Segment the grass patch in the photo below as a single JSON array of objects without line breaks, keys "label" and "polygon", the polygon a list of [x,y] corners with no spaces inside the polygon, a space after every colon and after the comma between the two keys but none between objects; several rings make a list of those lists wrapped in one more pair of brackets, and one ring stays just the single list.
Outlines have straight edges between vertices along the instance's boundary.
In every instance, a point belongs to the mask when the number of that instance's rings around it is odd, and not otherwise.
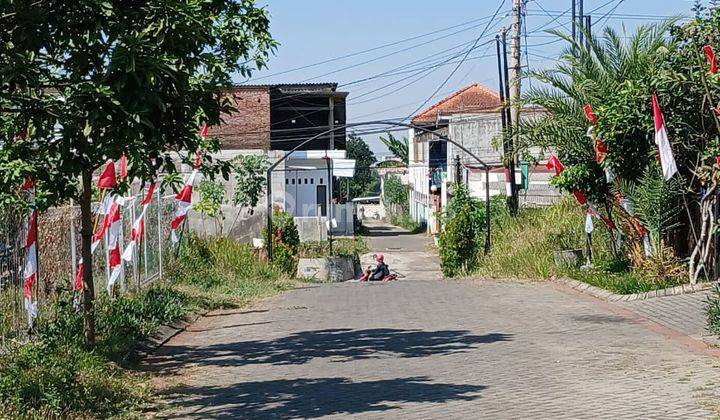
[{"label": "grass patch", "polygon": [[96,346],[91,352],[83,347],[82,316],[73,310],[69,292],[61,292],[51,310],[39,323],[37,337],[26,345],[15,344],[0,354],[0,418],[36,419],[59,418],[138,418],[143,408],[152,402],[153,394],[147,377],[133,371],[128,355],[134,346],[154,333],[159,326],[181,319],[190,312],[205,309],[242,307],[258,299],[273,295],[292,286],[292,281],[257,258],[250,247],[225,240],[191,238],[180,252],[180,257],[169,269],[173,284],[159,284],[135,294],[130,293],[111,298],[103,293],[96,301]]},{"label": "grass patch", "polygon": [[415,234],[420,233],[424,231],[424,227],[420,224],[415,221],[411,218],[407,209],[403,208],[402,211],[396,214],[390,211],[386,210],[387,214],[387,221],[391,224],[405,229]]},{"label": "grass patch", "polygon": [[649,279],[629,269],[627,262],[613,256],[611,245],[612,238],[606,229],[596,222],[592,247],[594,262],[594,269],[584,270],[559,267],[555,264],[553,251],[564,249],[584,249],[584,213],[571,199],[565,199],[553,206],[541,208],[520,208],[517,217],[511,217],[502,206],[493,204],[491,223],[491,250],[489,254],[480,258],[477,274],[493,278],[517,278],[538,280],[549,279],[553,277],[569,277],[616,293],[625,294],[644,292],[678,285],[676,281]]},{"label": "grass patch", "polygon": [[[369,250],[368,246],[365,240],[362,236],[356,236],[353,238],[339,238],[333,240],[333,254],[337,256],[345,256],[353,258],[357,258]],[[328,241],[308,241],[300,244],[298,248],[298,256],[301,258],[320,258],[328,256]]]},{"label": "grass patch", "polygon": [[279,269],[259,260],[261,259],[250,245],[239,244],[224,238],[210,239],[191,237],[186,246],[181,249],[179,256],[170,266],[170,278],[174,286],[188,295],[196,302],[209,309],[223,309],[240,307],[289,289],[293,287],[293,281]]}]

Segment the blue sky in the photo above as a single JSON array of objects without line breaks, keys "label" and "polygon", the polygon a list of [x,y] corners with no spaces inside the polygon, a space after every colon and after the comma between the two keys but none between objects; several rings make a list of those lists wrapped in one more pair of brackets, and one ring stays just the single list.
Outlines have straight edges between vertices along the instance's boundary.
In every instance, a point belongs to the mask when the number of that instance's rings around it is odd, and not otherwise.
[{"label": "blue sky", "polygon": [[[459,89],[473,83],[480,83],[497,90],[497,65],[493,44],[482,45],[494,37],[501,26],[509,26],[511,0],[506,0],[495,20],[489,20],[502,0],[445,0],[440,2],[424,0],[273,0],[267,4],[271,14],[271,32],[281,45],[270,60],[268,69],[258,72],[248,81],[237,79],[239,83],[337,82],[346,85],[339,88],[348,91],[348,122],[405,117],[427,101],[426,107]],[[530,68],[545,68],[564,46],[544,30],[551,28],[569,30],[571,0],[530,0],[527,4],[528,56],[523,58],[523,65],[528,59]],[[585,0],[585,13],[591,12],[594,22],[620,29],[624,26],[629,30],[640,24],[656,20],[661,16],[690,15],[693,1],[689,0]],[[468,49],[490,23],[478,45],[434,97],[430,96],[453,71]],[[378,156],[388,153],[376,135],[364,137]],[[316,63],[369,49],[376,50],[318,65]],[[375,78],[364,82],[358,81],[394,69],[395,75]],[[437,33],[382,48],[377,47],[433,32]]]}]

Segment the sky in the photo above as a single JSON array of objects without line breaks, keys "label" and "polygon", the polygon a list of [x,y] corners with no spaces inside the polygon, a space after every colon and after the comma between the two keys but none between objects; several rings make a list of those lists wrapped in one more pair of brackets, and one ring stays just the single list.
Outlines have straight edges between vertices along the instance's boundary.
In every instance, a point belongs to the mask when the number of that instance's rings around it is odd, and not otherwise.
[{"label": "sky", "polygon": [[[313,82],[338,82],[340,90],[349,92],[347,107],[348,122],[354,122],[407,117],[470,84],[480,83],[497,91],[498,83],[494,38],[501,26],[510,27],[511,0],[337,0],[272,0],[263,4],[269,9],[272,36],[281,44],[269,61],[269,68],[254,72],[252,79],[236,79],[237,83],[257,84]],[[563,41],[545,31],[552,28],[569,32],[571,0],[529,0],[522,40],[522,65],[534,69],[548,67],[563,48]],[[629,31],[638,25],[660,20],[665,16],[691,16],[692,0],[584,0],[584,12],[592,16],[594,32],[606,26]],[[378,156],[389,154],[376,133],[362,136]]]}]

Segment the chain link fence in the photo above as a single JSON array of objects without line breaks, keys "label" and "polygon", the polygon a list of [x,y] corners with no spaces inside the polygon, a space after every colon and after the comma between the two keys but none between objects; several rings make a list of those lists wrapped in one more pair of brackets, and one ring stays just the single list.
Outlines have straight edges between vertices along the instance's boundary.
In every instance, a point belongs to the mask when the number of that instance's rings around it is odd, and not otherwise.
[{"label": "chain link fence", "polygon": [[[81,255],[81,230],[80,208],[76,205],[68,205],[61,207],[54,207],[38,214],[38,280],[33,284],[32,297],[38,305],[38,318],[51,313],[60,293],[73,293],[73,282]],[[28,316],[24,306],[25,289],[23,275],[26,253],[23,247],[26,236],[27,211],[7,206],[0,208],[0,347],[4,348],[11,341],[25,341],[29,334]],[[176,245],[170,241],[170,226],[177,204],[173,191],[161,191],[159,184],[145,213],[145,224],[141,243],[135,250],[130,261],[122,261],[122,273],[117,283],[119,292],[137,291],[148,286],[161,278]],[[142,211],[142,203],[146,190],[126,196],[125,204],[121,208],[121,218],[122,226],[120,244],[122,252],[130,241],[132,226]],[[108,279],[110,274],[108,249],[103,239],[93,255],[93,276],[96,295],[107,292]],[[102,221],[102,215],[94,215],[93,220],[96,228]],[[91,208],[99,209],[102,203],[96,202]]]}]

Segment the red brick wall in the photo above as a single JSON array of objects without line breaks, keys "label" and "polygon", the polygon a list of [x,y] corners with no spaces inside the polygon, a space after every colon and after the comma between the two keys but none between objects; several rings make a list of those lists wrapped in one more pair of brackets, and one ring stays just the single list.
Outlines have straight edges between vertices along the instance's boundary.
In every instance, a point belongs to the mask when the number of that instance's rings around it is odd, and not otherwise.
[{"label": "red brick wall", "polygon": [[217,127],[211,127],[208,133],[212,136],[216,136],[221,139],[221,148],[225,150],[240,149],[258,149],[269,150],[270,146],[270,96],[268,87],[236,87],[231,90],[237,111],[231,115],[223,117],[225,123]]}]

